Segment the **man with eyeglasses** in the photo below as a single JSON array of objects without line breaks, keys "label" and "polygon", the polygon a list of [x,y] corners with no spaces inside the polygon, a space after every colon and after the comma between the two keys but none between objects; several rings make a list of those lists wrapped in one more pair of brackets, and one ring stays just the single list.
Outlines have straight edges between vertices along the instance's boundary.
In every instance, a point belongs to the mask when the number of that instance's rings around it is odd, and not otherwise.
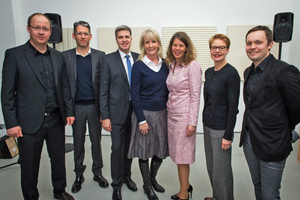
[{"label": "man with eyeglasses", "polygon": [[112,199],[115,200],[122,200],[121,189],[124,182],[127,186],[130,191],[138,191],[135,183],[131,178],[131,167],[132,159],[127,158],[131,134],[131,122],[132,106],[130,94],[130,84],[131,70],[133,63],[138,59],[138,54],[130,51],[132,41],[131,28],[125,25],[120,25],[115,30],[115,38],[118,46],[118,50],[105,56],[100,72],[100,106],[102,122],[102,125],[105,130],[111,133],[112,146],[111,159],[111,172],[113,192]]},{"label": "man with eyeglasses", "polygon": [[21,184],[24,200],[35,200],[39,199],[39,193],[37,187],[40,158],[44,140],[46,141],[48,153],[51,163],[51,170],[54,199],[71,200],[75,199],[65,191],[66,183],[65,156],[65,124],[73,125],[74,119],[72,99],[65,68],[63,58],[61,53],[47,46],[52,27],[50,19],[46,16],[40,13],[34,13],[28,19],[27,28],[30,38],[28,42],[18,47],[6,50],[3,66],[1,102],[3,114],[8,136],[14,137],[18,138],[18,143],[20,151],[21,169]]},{"label": "man with eyeglasses", "polygon": [[75,113],[75,120],[72,126],[73,130],[74,150],[74,161],[76,177],[71,190],[73,194],[81,191],[81,186],[84,181],[83,174],[87,165],[83,165],[85,150],[84,146],[86,130],[86,123],[88,123],[89,131],[89,135],[91,143],[92,161],[93,159],[92,170],[94,175],[93,179],[103,188],[107,188],[109,185],[108,181],[103,177],[102,172],[103,164],[101,146],[101,134],[102,126],[100,120],[99,89],[100,79],[100,65],[105,54],[105,53],[89,47],[92,36],[90,26],[86,21],[78,21],[73,24],[74,29],[73,38],[76,41],[77,47],[69,50],[62,53],[66,63],[72,96],[75,101],[74,109]]},{"label": "man with eyeglasses", "polygon": [[292,131],[300,121],[300,74],[298,69],[294,66],[277,59],[269,52],[273,45],[273,38],[272,31],[266,26],[256,26],[248,31],[246,35],[246,52],[249,59],[253,62],[251,66],[246,69],[244,73],[244,93],[245,109],[242,129],[240,142],[240,146],[243,146],[244,153],[250,170],[252,181],[254,186],[255,196],[257,200],[268,199],[273,200],[280,199],[280,195],[279,191],[283,172],[285,166],[286,160],[292,149]]}]

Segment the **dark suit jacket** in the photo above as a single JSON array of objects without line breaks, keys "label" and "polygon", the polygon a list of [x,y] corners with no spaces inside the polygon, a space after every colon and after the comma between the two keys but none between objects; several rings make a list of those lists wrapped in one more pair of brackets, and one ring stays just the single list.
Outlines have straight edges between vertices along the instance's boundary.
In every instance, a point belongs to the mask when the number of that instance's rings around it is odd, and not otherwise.
[{"label": "dark suit jacket", "polygon": [[[124,123],[128,113],[130,102],[130,87],[128,81],[127,75],[125,70],[124,65],[120,56],[119,51],[117,51],[110,54],[106,55],[101,66],[100,71],[100,101],[101,119],[110,119],[112,124],[122,124]],[[136,61],[138,57],[138,53],[131,52],[134,61]]]},{"label": "dark suit jacket", "polygon": [[[244,89],[245,110],[240,142],[240,146],[242,146],[246,129],[248,129],[253,150],[257,157],[265,161],[272,161],[277,162],[286,159],[292,149],[291,142],[291,132],[300,121],[300,74],[298,68],[276,59],[271,55],[270,59],[263,72],[263,74],[252,95],[251,101],[247,103],[246,99],[245,88]],[[249,78],[250,70],[250,66],[244,72],[245,84]]]},{"label": "dark suit jacket", "polygon": [[[33,133],[37,132],[43,122],[46,104],[46,95],[44,83],[41,74],[41,69],[35,59],[28,40],[28,42],[21,46],[6,50],[3,66],[2,89],[1,98],[5,124],[7,129],[17,126],[21,127],[23,133]],[[65,124],[66,124],[66,116],[74,116],[73,111],[72,100],[63,58],[61,53],[49,47],[51,60],[53,68],[54,81],[55,81],[57,99],[61,114]]]},{"label": "dark suit jacket", "polygon": [[[100,86],[100,65],[102,62],[103,58],[105,55],[105,53],[91,48],[92,71],[93,92],[94,93],[95,101],[97,108],[100,114],[99,98]],[[64,58],[66,63],[68,77],[70,84],[71,92],[73,100],[75,99],[76,92],[77,86],[77,76],[76,55],[76,48],[66,51],[62,52]]]}]

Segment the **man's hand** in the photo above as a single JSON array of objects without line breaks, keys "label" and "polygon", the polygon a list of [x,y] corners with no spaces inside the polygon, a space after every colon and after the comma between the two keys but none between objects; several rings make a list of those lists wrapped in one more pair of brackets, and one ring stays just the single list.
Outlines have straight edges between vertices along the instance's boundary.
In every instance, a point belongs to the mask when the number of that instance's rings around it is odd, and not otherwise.
[{"label": "man's hand", "polygon": [[9,129],[7,129],[7,135],[11,137],[20,138],[18,137],[23,137],[21,127],[19,126],[14,127]]},{"label": "man's hand", "polygon": [[112,131],[111,127],[111,123],[110,119],[105,119],[103,120],[102,121],[102,126],[104,129],[105,130],[109,132],[110,132]]},{"label": "man's hand", "polygon": [[74,122],[75,121],[75,117],[67,117],[66,120],[68,125],[72,125]]},{"label": "man's hand", "polygon": [[146,135],[148,133],[149,127],[147,123],[147,122],[142,123],[144,124],[139,124],[139,131],[144,135]]}]

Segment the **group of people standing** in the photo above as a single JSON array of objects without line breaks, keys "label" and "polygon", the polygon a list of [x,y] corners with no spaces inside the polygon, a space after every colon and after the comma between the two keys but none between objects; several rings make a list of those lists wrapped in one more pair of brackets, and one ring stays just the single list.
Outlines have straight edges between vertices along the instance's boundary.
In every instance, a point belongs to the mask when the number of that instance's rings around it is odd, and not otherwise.
[{"label": "group of people standing", "polygon": [[[144,30],[140,38],[140,55],[130,51],[132,39],[131,29],[125,25],[118,26],[114,31],[118,50],[107,55],[103,52],[90,48],[89,44],[92,37],[90,25],[83,21],[75,22],[73,36],[78,47],[61,53],[47,46],[52,26],[48,17],[40,13],[35,13],[28,18],[27,28],[30,38],[26,44],[6,51],[3,67],[2,92],[1,96],[3,113],[8,135],[18,138],[21,162],[21,183],[24,199],[39,199],[37,181],[41,150],[45,139],[51,163],[54,198],[68,200],[75,199],[65,191],[66,181],[64,143],[64,125],[69,123],[73,127],[75,180],[71,190],[73,194],[80,191],[85,180],[83,175],[86,167],[83,163],[86,123],[88,124],[93,162],[92,166],[93,178],[103,189],[110,185],[102,173],[103,165],[101,147],[101,126],[111,134],[111,174],[113,191],[112,200],[122,200],[121,188],[124,182],[131,191],[138,191],[137,186],[131,178],[131,160],[137,156],[143,183],[143,190],[149,200],[158,200],[157,192],[165,192],[165,188],[157,181],[158,172],[165,158],[169,156],[177,166],[180,187],[178,192],[170,197],[176,200],[187,200],[192,198],[193,188],[189,180],[190,167],[195,161],[196,133],[200,103],[202,69],[196,60],[196,53],[192,41],[185,32],[176,32],[170,40],[164,60],[162,50],[162,44],[159,34],[153,29]],[[275,59],[269,52],[273,44],[270,30],[264,26],[256,26],[246,34],[246,52],[253,64],[245,70],[244,99],[246,107],[240,143],[243,147],[255,189],[256,199],[280,199],[279,192],[281,179],[286,159],[291,150],[292,131],[300,120],[300,74],[297,68]],[[207,169],[213,192],[211,197],[205,197],[204,200],[234,200],[233,176],[231,164],[232,144],[240,93],[240,78],[236,69],[225,60],[230,48],[230,40],[226,35],[216,34],[209,39],[210,54],[215,65],[205,71],[203,121],[205,153]]]}]

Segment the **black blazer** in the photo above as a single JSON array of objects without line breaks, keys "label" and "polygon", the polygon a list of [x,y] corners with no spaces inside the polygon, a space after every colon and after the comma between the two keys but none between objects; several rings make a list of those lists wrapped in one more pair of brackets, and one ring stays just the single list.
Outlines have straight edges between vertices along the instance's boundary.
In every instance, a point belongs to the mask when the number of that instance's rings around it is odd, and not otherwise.
[{"label": "black blazer", "polygon": [[[101,51],[91,48],[91,52],[92,70],[93,94],[94,93],[96,107],[100,114],[99,98],[100,88],[100,66],[105,55],[105,53]],[[77,76],[76,55],[76,48],[75,48],[62,52],[62,53],[66,63],[67,72],[71,90],[73,101],[75,98],[77,86]]]},{"label": "black blazer", "polygon": [[[33,133],[37,132],[43,122],[46,104],[46,95],[44,83],[41,74],[40,66],[38,64],[35,59],[28,40],[28,42],[23,45],[10,49],[5,52],[5,57],[3,65],[1,101],[2,101],[2,108],[5,124],[7,129],[17,126],[21,127],[23,133]],[[66,116],[74,116],[73,111],[72,100],[63,58],[61,53],[49,47],[51,60],[53,68],[54,81],[55,81],[57,99],[61,114],[65,124],[66,124]]]},{"label": "black blazer", "polygon": [[[286,159],[292,149],[291,142],[291,132],[300,121],[300,74],[297,68],[282,61],[276,60],[272,54],[270,59],[263,72],[263,74],[252,95],[251,101],[247,103],[246,99],[245,88],[244,89],[244,94],[245,110],[240,142],[240,146],[242,146],[245,132],[247,127],[248,129],[253,150],[257,157],[265,161],[272,161],[277,162]],[[245,84],[249,78],[250,70],[250,66],[244,72]]]},{"label": "black blazer", "polygon": [[[128,113],[130,102],[130,88],[126,72],[122,60],[120,56],[119,51],[117,51],[110,54],[106,55],[101,65],[100,72],[100,101],[101,119],[110,119],[112,124],[123,124],[125,121]],[[137,53],[131,52],[134,61],[136,61],[139,55]]]}]

